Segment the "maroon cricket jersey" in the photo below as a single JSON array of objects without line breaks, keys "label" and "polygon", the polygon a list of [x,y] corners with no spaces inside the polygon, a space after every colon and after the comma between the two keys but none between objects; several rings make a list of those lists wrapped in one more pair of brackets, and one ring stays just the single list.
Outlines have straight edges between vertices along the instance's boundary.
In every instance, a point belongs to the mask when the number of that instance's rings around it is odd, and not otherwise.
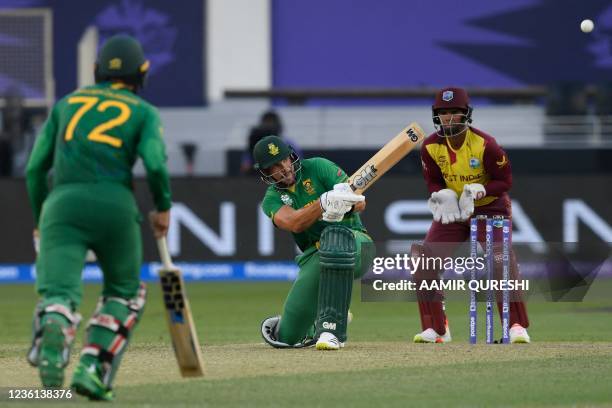
[{"label": "maroon cricket jersey", "polygon": [[441,137],[434,133],[426,138],[421,149],[421,158],[424,178],[431,193],[447,188],[451,189],[461,196],[465,184],[478,183],[484,185],[487,194],[484,198],[475,201],[476,213],[493,213],[510,215],[510,201],[508,193],[512,185],[512,178],[511,165],[507,155],[493,137],[473,127],[469,127],[463,145],[457,150],[452,148],[445,137]]}]

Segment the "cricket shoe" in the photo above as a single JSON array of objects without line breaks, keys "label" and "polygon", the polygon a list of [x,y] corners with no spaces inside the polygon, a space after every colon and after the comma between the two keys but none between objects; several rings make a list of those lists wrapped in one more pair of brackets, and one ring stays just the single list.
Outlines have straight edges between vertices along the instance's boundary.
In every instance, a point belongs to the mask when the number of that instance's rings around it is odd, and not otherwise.
[{"label": "cricket shoe", "polygon": [[308,333],[301,342],[292,345],[279,341],[278,339],[280,327],[281,316],[272,316],[263,320],[261,327],[261,333],[262,337],[266,343],[275,348],[303,348],[312,346],[315,342],[313,337],[314,329],[309,335]]},{"label": "cricket shoe", "polygon": [[339,341],[337,337],[331,333],[327,332],[322,332],[319,337],[316,343],[316,350],[338,350],[344,347],[344,343]]},{"label": "cricket shoe", "polygon": [[415,343],[447,343],[452,341],[450,330],[448,324],[448,320],[445,325],[446,330],[444,335],[439,335],[433,328],[429,328],[420,333],[415,335],[413,341]]},{"label": "cricket shoe", "polygon": [[91,400],[108,401],[112,401],[114,398],[114,392],[106,386],[101,380],[99,371],[95,364],[92,364],[88,366],[82,363],[79,363],[74,372],[72,380],[71,387],[80,395],[87,397]]},{"label": "cricket shoe", "polygon": [[64,369],[67,364],[68,355],[65,352],[65,342],[66,340],[64,331],[60,322],[50,319],[44,324],[40,349],[37,365],[43,387],[54,388],[58,388],[63,385],[64,377]]},{"label": "cricket shoe", "polygon": [[530,337],[528,334],[526,329],[519,324],[515,322],[512,326],[509,331],[510,343],[530,343]]},{"label": "cricket shoe", "polygon": [[445,334],[439,337],[440,338],[435,341],[438,343],[448,343],[452,341],[452,338],[450,330],[448,323],[448,320],[446,320],[445,325]]}]

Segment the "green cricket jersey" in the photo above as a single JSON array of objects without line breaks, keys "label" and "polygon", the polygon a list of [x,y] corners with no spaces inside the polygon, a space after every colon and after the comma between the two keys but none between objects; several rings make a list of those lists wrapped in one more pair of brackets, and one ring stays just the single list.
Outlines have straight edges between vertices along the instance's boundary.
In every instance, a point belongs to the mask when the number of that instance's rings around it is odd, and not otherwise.
[{"label": "green cricket jersey", "polygon": [[[316,157],[300,161],[303,167],[298,175],[296,184],[289,189],[278,189],[272,185],[268,188],[262,203],[263,212],[274,221],[274,215],[282,206],[287,205],[297,210],[314,204],[321,194],[332,189],[335,184],[346,182],[348,176],[338,165],[324,158]],[[293,234],[296,243],[302,252],[318,242],[323,229],[332,223],[319,220],[302,232]],[[357,213],[352,213],[345,217],[339,224],[361,231],[366,232]]]},{"label": "green cricket jersey", "polygon": [[164,211],[171,207],[171,198],[164,143],[162,139],[162,128],[158,112],[153,106],[118,83],[107,82],[79,89],[61,99],[54,106],[37,139],[27,166],[27,186],[37,226],[43,202],[48,195],[47,176],[49,169],[53,169],[53,186],[75,183],[91,183],[104,182],[119,183],[132,189],[132,168],[138,156],[142,158],[147,174],[148,182],[157,210]]}]

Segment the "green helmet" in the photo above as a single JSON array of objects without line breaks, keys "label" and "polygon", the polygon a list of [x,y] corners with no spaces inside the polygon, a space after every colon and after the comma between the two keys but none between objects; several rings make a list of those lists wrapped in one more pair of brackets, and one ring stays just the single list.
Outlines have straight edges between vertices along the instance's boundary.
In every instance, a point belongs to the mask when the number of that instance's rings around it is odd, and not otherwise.
[{"label": "green helmet", "polygon": [[144,84],[144,80],[149,68],[150,63],[145,57],[141,44],[134,38],[128,35],[120,34],[112,37],[104,43],[99,52],[95,67],[95,79],[96,83],[102,82],[114,79],[119,79],[140,89]]},{"label": "green helmet", "polygon": [[294,152],[280,137],[271,135],[263,138],[257,142],[253,149],[254,168],[257,170],[261,170],[266,169],[290,156]]}]

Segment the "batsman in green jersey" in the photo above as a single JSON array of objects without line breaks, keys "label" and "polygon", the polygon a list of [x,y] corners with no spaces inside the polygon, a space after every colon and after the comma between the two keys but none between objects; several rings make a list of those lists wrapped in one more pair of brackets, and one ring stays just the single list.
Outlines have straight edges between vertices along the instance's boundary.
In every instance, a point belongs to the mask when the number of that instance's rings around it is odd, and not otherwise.
[{"label": "batsman in green jersey", "polygon": [[253,152],[256,169],[260,171],[264,181],[270,185],[262,202],[263,211],[272,219],[275,226],[292,233],[296,243],[303,253],[295,259],[300,269],[297,277],[287,297],[281,316],[269,317],[262,322],[261,332],[265,342],[276,348],[298,348],[316,344],[317,350],[339,350],[347,339],[348,311],[351,299],[353,280],[362,276],[374,255],[372,240],[362,224],[358,213],[365,209],[365,196],[355,194],[346,182],[348,178],[344,171],[331,161],[319,157],[300,160],[293,150],[278,136],[266,136],[255,145]]},{"label": "batsman in green jersey", "polygon": [[[95,252],[104,275],[103,290],[95,312],[89,322],[82,352],[71,383],[76,392],[94,399],[108,400],[113,398],[112,383],[133,330],[143,311],[146,289],[139,279],[142,256],[140,229],[141,218],[132,191],[132,168],[137,158],[142,158],[157,211],[152,217],[151,222],[156,237],[167,233],[171,200],[161,123],[156,109],[135,94],[143,85],[149,64],[137,39],[124,35],[111,37],[102,47],[95,66],[96,84],[76,90],[55,104],[36,142],[27,166],[27,186],[35,220],[35,238],[40,233],[40,246],[36,264],[37,275],[36,286],[40,299],[34,312],[32,346],[28,354],[28,362],[38,367],[43,387],[62,387],[71,345],[81,318],[77,311],[82,297],[81,273],[88,248]],[[48,190],[47,173],[52,170],[52,190]]]}]

